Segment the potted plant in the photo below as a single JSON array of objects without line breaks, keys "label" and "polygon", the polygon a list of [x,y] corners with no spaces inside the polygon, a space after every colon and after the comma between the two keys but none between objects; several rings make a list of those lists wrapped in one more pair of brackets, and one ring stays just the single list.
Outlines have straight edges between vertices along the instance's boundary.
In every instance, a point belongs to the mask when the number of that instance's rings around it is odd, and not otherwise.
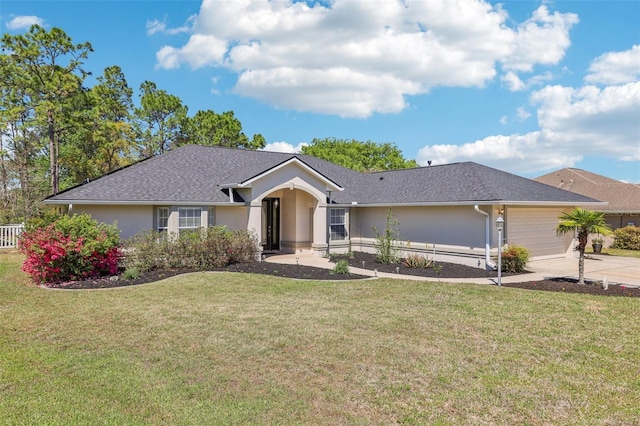
[{"label": "potted plant", "polygon": [[598,235],[598,237],[592,239],[592,244],[593,252],[596,253],[601,253],[603,245],[603,238]]}]

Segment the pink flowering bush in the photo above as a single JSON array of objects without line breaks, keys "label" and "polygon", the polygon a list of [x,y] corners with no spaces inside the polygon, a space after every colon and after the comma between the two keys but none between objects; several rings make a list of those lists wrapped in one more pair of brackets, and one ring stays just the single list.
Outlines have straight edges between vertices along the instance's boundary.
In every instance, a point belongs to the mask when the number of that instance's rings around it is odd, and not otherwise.
[{"label": "pink flowering bush", "polygon": [[106,225],[93,220],[88,214],[69,216],[49,216],[44,219],[39,219],[27,225],[18,242],[18,249],[27,256],[22,267],[36,282],[41,283],[82,279],[106,275],[114,275],[118,273],[118,267],[121,256],[119,244],[119,232],[116,225]]}]

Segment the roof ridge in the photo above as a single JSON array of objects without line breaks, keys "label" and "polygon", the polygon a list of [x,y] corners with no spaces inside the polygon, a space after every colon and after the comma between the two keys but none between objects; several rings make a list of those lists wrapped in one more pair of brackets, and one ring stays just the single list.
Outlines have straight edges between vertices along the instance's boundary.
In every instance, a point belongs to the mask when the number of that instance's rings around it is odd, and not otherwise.
[{"label": "roof ridge", "polygon": [[438,167],[442,167],[458,165],[468,163],[475,164],[474,162],[469,161],[465,162],[458,162],[441,164],[424,166],[406,168],[402,169],[393,169],[376,171],[366,172],[360,172],[360,173],[373,175],[374,174],[394,172],[401,172],[415,170],[421,170],[434,168]]},{"label": "roof ridge", "polygon": [[[596,185],[599,184],[585,174],[584,172],[588,173],[592,173],[581,169],[568,168],[568,170],[572,173],[589,182]],[[582,172],[584,173],[579,173]]]}]

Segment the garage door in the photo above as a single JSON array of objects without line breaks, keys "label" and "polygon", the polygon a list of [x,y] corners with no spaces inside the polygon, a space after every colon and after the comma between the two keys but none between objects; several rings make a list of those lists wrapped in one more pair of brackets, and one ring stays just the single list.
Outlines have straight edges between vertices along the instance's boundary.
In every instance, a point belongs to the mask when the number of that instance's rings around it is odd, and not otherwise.
[{"label": "garage door", "polygon": [[562,210],[558,208],[532,208],[508,207],[506,210],[506,238],[508,244],[519,245],[529,249],[532,257],[564,254],[570,245],[573,235],[557,237],[555,230],[558,222],[558,218],[561,214]]}]

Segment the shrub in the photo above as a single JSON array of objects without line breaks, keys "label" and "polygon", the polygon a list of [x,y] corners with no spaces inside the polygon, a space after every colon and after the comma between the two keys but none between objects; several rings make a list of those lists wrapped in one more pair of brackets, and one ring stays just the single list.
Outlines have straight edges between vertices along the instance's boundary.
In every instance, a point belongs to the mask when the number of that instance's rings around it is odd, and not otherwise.
[{"label": "shrub", "polygon": [[138,278],[140,274],[139,270],[135,267],[131,267],[133,268],[128,268],[123,272],[122,277],[123,279],[132,280]]},{"label": "shrub", "polygon": [[69,216],[47,215],[32,221],[26,225],[26,230],[22,233],[18,243],[18,249],[27,256],[22,268],[37,282],[50,282],[90,278],[105,275],[117,275],[120,256],[119,239],[119,232],[116,225],[107,225],[99,223],[86,214]]},{"label": "shrub", "polygon": [[616,229],[614,232],[614,241],[611,248],[621,249],[634,250],[640,250],[640,227],[634,226],[627,226],[622,228]]},{"label": "shrub", "polygon": [[400,251],[397,245],[397,241],[399,238],[399,223],[392,213],[391,208],[388,209],[385,228],[383,234],[381,234],[374,225],[373,229],[376,235],[374,246],[376,253],[376,258],[380,263],[387,264],[397,263],[400,259],[399,252]]},{"label": "shrub", "polygon": [[502,272],[515,273],[519,273],[524,272],[527,263],[529,259],[530,254],[529,250],[521,246],[511,245],[502,251],[501,260],[501,266]]},{"label": "shrub", "polygon": [[254,260],[258,247],[256,241],[248,231],[229,231],[223,225],[214,227],[188,232],[183,232],[178,236],[174,234],[170,235],[149,230],[139,233],[126,243],[131,255],[127,264],[143,272],[156,270],[185,269],[204,270],[213,269],[236,263],[245,263]]},{"label": "shrub", "polygon": [[331,274],[348,274],[349,272],[349,265],[347,261],[348,260],[343,259],[339,260],[331,271]]},{"label": "shrub", "polygon": [[431,266],[433,262],[426,257],[418,254],[410,254],[405,258],[404,263],[408,268],[418,268],[425,269]]},{"label": "shrub", "polygon": [[32,217],[25,221],[24,231],[33,231],[37,229],[45,228],[49,225],[54,223],[65,216],[58,213],[54,210],[45,210],[37,216]]},{"label": "shrub", "polygon": [[434,263],[433,265],[433,269],[436,274],[437,275],[439,276],[443,268],[444,267],[440,264]]}]

